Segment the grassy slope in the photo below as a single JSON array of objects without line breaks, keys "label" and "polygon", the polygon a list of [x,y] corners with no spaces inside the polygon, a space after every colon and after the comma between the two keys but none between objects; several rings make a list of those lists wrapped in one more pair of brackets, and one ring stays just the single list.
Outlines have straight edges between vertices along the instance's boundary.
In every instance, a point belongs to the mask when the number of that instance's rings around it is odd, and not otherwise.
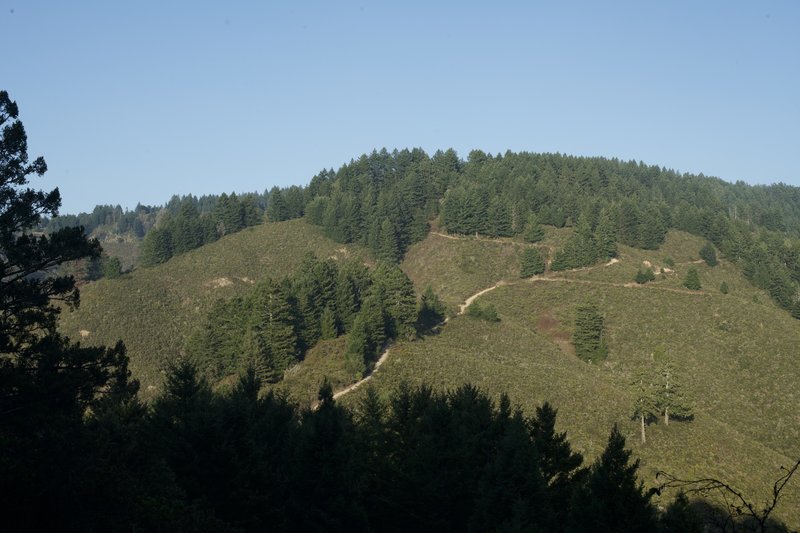
[{"label": "grassy slope", "polygon": [[[515,262],[508,243],[449,240],[434,235],[411,251],[404,267],[418,287],[430,282],[451,305],[503,278],[509,283],[479,298],[496,305],[503,321],[495,325],[461,316],[450,321],[439,335],[398,346],[372,382],[382,391],[390,390],[402,380],[450,388],[469,380],[496,395],[506,392],[530,414],[534,406],[548,399],[560,408],[560,422],[575,446],[591,458],[601,450],[612,423],[621,424],[642,461],[644,479],[650,484],[659,468],[685,477],[714,476],[728,481],[760,500],[766,499],[772,481],[779,476],[779,467],[800,456],[800,372],[796,364],[796,348],[800,343],[798,323],[742,278],[737,269],[725,261],[713,269],[695,262],[702,240],[680,232],[672,232],[660,250],[648,251],[621,247],[619,264],[576,272],[547,274],[570,281],[523,281],[514,278]],[[695,403],[695,422],[650,425],[648,443],[640,446],[636,424],[629,419],[631,396],[628,384],[639,369],[653,366],[651,353],[660,345],[676,364],[687,395]],[[584,364],[572,355],[569,339],[573,329],[575,306],[590,295],[599,301],[606,320],[611,357],[600,364]],[[673,272],[642,288],[630,283],[643,260],[660,266],[667,254],[676,262]],[[800,481],[795,479],[778,511],[791,525],[800,523]],[[691,295],[681,285],[688,267],[697,266],[704,289]],[[464,274],[464,252],[470,253],[477,268]],[[717,288],[725,280],[732,293],[723,296]],[[362,390],[342,400],[352,404]]]},{"label": "grassy slope", "polygon": [[131,359],[131,370],[142,382],[144,396],[149,397],[157,393],[160,382],[160,370],[166,362],[181,355],[186,338],[202,324],[205,314],[215,299],[228,298],[245,293],[254,283],[266,276],[280,278],[292,273],[308,250],[312,250],[319,257],[337,256],[342,257],[358,252],[325,238],[317,228],[298,220],[252,227],[180,256],[156,267],[139,269],[117,280],[104,280],[84,286],[81,291],[81,307],[75,312],[62,313],[61,328],[67,335],[91,344],[112,344],[121,338],[126,343]]},{"label": "grassy slope", "polygon": [[[800,340],[800,329],[787,313],[776,308],[765,293],[751,287],[734,266],[724,261],[714,269],[695,263],[702,240],[673,231],[659,251],[647,251],[621,247],[619,264],[573,272],[547,274],[562,280],[533,282],[518,279],[518,254],[526,244],[509,239],[446,238],[435,234],[410,249],[402,266],[420,292],[429,283],[453,310],[469,296],[503,279],[507,284],[479,298],[495,304],[503,320],[496,325],[456,316],[436,335],[396,346],[372,383],[385,393],[403,380],[447,388],[471,381],[495,395],[506,392],[529,413],[545,399],[560,408],[560,423],[575,447],[591,458],[603,448],[611,424],[620,423],[642,462],[642,476],[651,485],[655,471],[663,469],[685,477],[710,475],[725,479],[759,499],[764,499],[781,466],[800,454],[800,414],[796,410],[800,397],[794,351]],[[240,294],[260,277],[288,275],[309,248],[321,256],[354,253],[322,237],[318,230],[299,221],[255,227],[175,259],[159,267],[140,270],[120,280],[103,281],[84,287],[81,311],[64,315],[64,331],[77,338],[79,330],[89,330],[89,342],[109,343],[123,337],[130,348],[133,369],[146,386],[157,387],[161,362],[179,354],[184,342],[214,299]],[[636,424],[628,418],[631,400],[628,384],[639,369],[650,365],[650,354],[660,345],[677,364],[687,394],[696,404],[695,422],[650,425],[647,445],[639,445]],[[337,390],[349,382],[340,357],[347,340],[342,338],[320,344],[275,387],[304,403],[311,403],[322,380],[328,378]],[[605,363],[588,365],[573,357],[570,342],[576,304],[591,295],[598,300],[605,315],[611,355]],[[643,287],[632,286],[633,277],[644,260],[661,267],[667,255],[676,262],[674,271]],[[780,516],[792,524],[800,523],[800,488],[795,481],[780,508]],[[681,282],[690,265],[699,268],[703,291],[687,295]],[[550,228],[541,247],[552,249],[566,238],[570,231]],[[363,387],[340,401],[352,405],[364,391]],[[723,296],[717,288],[725,280],[731,293]]]}]

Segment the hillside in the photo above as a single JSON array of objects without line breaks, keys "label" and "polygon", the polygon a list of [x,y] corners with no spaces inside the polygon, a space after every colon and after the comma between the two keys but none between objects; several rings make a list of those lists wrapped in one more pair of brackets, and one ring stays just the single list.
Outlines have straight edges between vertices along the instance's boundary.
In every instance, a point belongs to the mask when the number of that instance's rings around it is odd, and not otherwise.
[{"label": "hillside", "polygon": [[81,290],[81,306],[76,312],[62,312],[61,328],[64,333],[86,344],[114,344],[119,338],[125,341],[131,360],[131,371],[142,383],[142,393],[147,398],[157,394],[161,371],[166,363],[180,357],[186,340],[200,325],[208,310],[216,299],[241,295],[256,282],[266,276],[281,278],[291,273],[300,263],[306,252],[312,251],[319,257],[343,257],[359,253],[357,248],[340,245],[322,236],[319,230],[299,220],[255,226],[174,258],[164,264],[149,268],[140,268],[118,279],[103,280],[85,285]]},{"label": "hillside", "polygon": [[[560,422],[574,444],[591,459],[601,448],[610,426],[618,422],[642,459],[644,480],[650,485],[658,468],[686,477],[712,476],[727,480],[757,499],[762,500],[782,465],[799,456],[798,373],[793,350],[800,340],[798,290],[800,279],[799,219],[795,188],[745,186],[617,160],[523,153],[492,157],[475,150],[464,163],[451,151],[430,156],[418,150],[366,155],[338,170],[321,172],[305,189],[295,191],[297,210],[282,209],[289,193],[271,191],[272,221],[303,215],[303,219],[256,226],[116,280],[104,280],[84,286],[82,309],[65,315],[61,326],[67,334],[91,343],[110,344],[122,337],[128,345],[133,373],[143,381],[145,399],[158,395],[163,365],[181,356],[186,340],[200,328],[214,300],[242,295],[264,275],[279,278],[291,274],[310,250],[320,257],[356,255],[399,263],[419,296],[429,285],[444,303],[451,320],[433,335],[392,345],[389,358],[370,381],[385,396],[402,381],[448,389],[469,381],[497,396],[505,391],[528,413],[545,399],[561,408]],[[641,371],[656,372],[655,353],[664,353],[695,409],[693,422],[649,425],[650,442],[638,446],[637,424],[631,419],[633,396],[631,383]],[[340,392],[356,379],[342,357],[351,340],[345,336],[320,342],[273,387],[309,406],[325,378]],[[572,340],[577,306],[593,298],[604,319],[608,359],[588,364],[575,356]],[[527,281],[519,278],[521,254],[533,247],[547,258],[548,272]],[[477,304],[495,306],[501,321],[493,324],[458,315],[466,302],[479,295]],[[800,490],[791,487],[781,517],[799,524]],[[700,249],[710,245],[722,259],[711,268],[700,259]],[[638,270],[651,267],[656,278],[643,286],[633,282]],[[691,268],[698,271],[701,290],[688,290],[683,282]],[[366,386],[340,398],[346,405],[358,401]]]},{"label": "hillside", "polygon": [[[495,305],[502,321],[493,324],[463,316],[454,317],[438,334],[393,347],[390,358],[371,381],[385,395],[402,381],[451,388],[469,381],[497,396],[506,391],[527,413],[547,399],[560,408],[560,423],[579,450],[593,458],[601,449],[610,426],[619,423],[642,461],[644,480],[653,485],[655,472],[662,469],[685,477],[713,476],[727,480],[759,500],[765,499],[781,467],[800,455],[800,414],[796,409],[800,395],[800,371],[797,366],[795,349],[800,339],[796,321],[770,301],[768,294],[751,286],[734,266],[724,260],[714,268],[698,263],[698,252],[704,240],[673,230],[659,249],[650,251],[621,246],[617,263],[522,280],[515,274],[515,249],[526,245],[519,242],[447,238],[433,234],[410,250],[403,266],[418,288],[430,283],[451,306],[484,287],[505,283],[476,300]],[[660,347],[675,364],[678,376],[695,408],[695,421],[650,424],[647,445],[638,444],[638,427],[630,416],[632,400],[631,382],[639,370],[654,367],[653,352]],[[605,319],[610,356],[600,364],[587,364],[575,357],[571,346],[575,307],[591,295],[598,302]],[[632,281],[643,261],[660,266],[668,256],[674,261],[673,271],[641,287]],[[800,489],[795,484],[779,511],[789,523],[800,523]],[[698,267],[703,289],[690,292],[681,284],[688,267]],[[348,403],[357,401],[362,390],[341,399]],[[718,290],[724,280],[731,289],[727,296]]]}]

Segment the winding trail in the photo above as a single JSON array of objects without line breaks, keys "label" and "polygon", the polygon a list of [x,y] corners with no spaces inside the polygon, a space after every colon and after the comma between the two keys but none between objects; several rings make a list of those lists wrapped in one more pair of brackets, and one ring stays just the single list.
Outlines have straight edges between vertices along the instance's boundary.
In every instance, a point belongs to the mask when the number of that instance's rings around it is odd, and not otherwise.
[{"label": "winding trail", "polygon": [[359,387],[366,382],[370,380],[379,367],[387,360],[390,352],[390,347],[387,347],[381,354],[379,358],[367,375],[366,375],[360,380],[333,394],[333,398],[334,400],[351,392]]},{"label": "winding trail", "polygon": [[[620,283],[592,280],[578,279],[553,276],[551,272],[549,275],[536,275],[529,278],[516,281],[501,280],[491,286],[483,289],[468,297],[459,307],[458,313],[452,317],[447,317],[441,325],[447,324],[451,319],[464,314],[469,306],[479,297],[502,286],[511,286],[521,283],[554,282],[569,283],[587,285],[598,285],[625,288],[654,290],[699,296],[706,296],[706,292],[666,287],[661,287],[655,284]],[[337,399],[355,390],[371,379],[377,371],[389,357],[391,346],[387,346],[368,373],[360,380],[334,393],[333,398]],[[609,267],[620,262],[619,258],[613,258],[604,264],[567,270],[562,273],[591,271],[596,269]],[[430,232],[434,235],[453,240],[460,240],[464,237],[457,237],[436,232]],[[316,403],[313,408],[317,408]]]}]

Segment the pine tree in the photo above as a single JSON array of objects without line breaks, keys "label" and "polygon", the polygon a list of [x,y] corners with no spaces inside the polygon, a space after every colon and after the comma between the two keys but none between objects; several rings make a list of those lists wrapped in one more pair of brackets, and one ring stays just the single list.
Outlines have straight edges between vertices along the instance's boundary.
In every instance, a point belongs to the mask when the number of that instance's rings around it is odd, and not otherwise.
[{"label": "pine tree", "polygon": [[379,238],[375,252],[378,259],[391,263],[396,263],[400,257],[397,235],[394,226],[387,217],[381,222]]},{"label": "pine tree", "polygon": [[553,508],[556,512],[557,522],[563,524],[569,513],[570,499],[576,487],[582,483],[587,473],[586,468],[581,468],[584,459],[581,454],[573,451],[566,437],[566,432],[556,433],[555,428],[557,410],[550,403],[546,402],[537,408],[535,417],[528,422],[531,439],[537,451],[543,477],[550,490]]},{"label": "pine tree", "polygon": [[728,284],[724,281],[723,281],[720,286],[720,292],[723,294],[728,294],[729,292],[729,288]]},{"label": "pine tree", "polygon": [[429,284],[424,291],[421,298],[418,311],[417,326],[417,331],[421,333],[429,331],[444,321],[445,315],[445,307],[433,290]]},{"label": "pine tree", "polygon": [[698,272],[696,268],[690,267],[688,271],[683,283],[685,287],[691,290],[700,290],[701,286]]},{"label": "pine tree", "polygon": [[297,361],[299,355],[298,348],[298,339],[295,330],[295,318],[292,313],[288,298],[280,284],[271,279],[267,278],[256,287],[252,302],[253,326],[258,338],[261,354],[267,364],[268,375],[259,377],[268,381],[275,381],[279,379],[287,368]]},{"label": "pine tree", "polygon": [[540,224],[538,219],[535,215],[531,215],[528,220],[528,221],[523,237],[526,242],[533,243],[540,242],[545,237],[544,231]]},{"label": "pine tree", "polygon": [[573,336],[573,344],[575,348],[576,355],[580,358],[586,361],[592,361],[606,358],[608,352],[603,335],[603,325],[604,321],[596,304],[592,302],[587,302],[578,306],[576,310],[575,329]]},{"label": "pine tree", "polygon": [[680,382],[676,377],[674,367],[671,362],[667,361],[662,364],[660,370],[659,381],[655,399],[658,411],[662,414],[665,425],[669,425],[670,417],[680,420],[687,420],[693,417],[691,408],[684,396],[682,386]]},{"label": "pine tree", "polygon": [[592,466],[585,485],[577,491],[572,503],[572,511],[567,530],[572,531],[606,533],[611,532],[648,533],[656,530],[655,511],[651,503],[649,494],[645,493],[642,485],[637,479],[639,460],[630,463],[631,451],[625,448],[625,439],[615,424],[612,430],[605,450]]},{"label": "pine tree", "polygon": [[348,335],[348,342],[344,357],[345,359],[345,367],[350,374],[359,379],[363,376],[366,369],[366,361],[370,356],[370,347],[371,341],[365,316],[360,314],[356,316],[351,329]]},{"label": "pine tree", "polygon": [[389,319],[389,337],[411,339],[415,336],[415,325],[417,317],[417,304],[413,285],[408,277],[398,266],[382,263],[373,271],[374,283],[379,286],[383,295],[383,300],[382,304]]},{"label": "pine tree", "polygon": [[601,210],[598,223],[595,229],[595,241],[597,248],[597,256],[602,260],[608,260],[617,256],[616,232],[616,227],[608,210],[604,208]]},{"label": "pine tree", "polygon": [[512,222],[511,211],[504,199],[495,196],[491,201],[487,213],[487,218],[486,231],[488,235],[495,237],[508,237],[513,234],[512,227]]},{"label": "pine tree", "polygon": [[169,261],[173,254],[172,241],[170,232],[164,229],[156,228],[152,228],[146,235],[142,243],[140,259],[142,266],[151,266]]},{"label": "pine tree", "polygon": [[705,262],[708,266],[713,267],[718,264],[716,253],[713,246],[709,243],[706,243],[701,249],[699,253],[700,256]]},{"label": "pine tree", "polygon": [[334,312],[330,306],[326,306],[323,311],[320,319],[321,327],[321,339],[332,339],[337,337],[337,330]]},{"label": "pine tree", "polygon": [[632,382],[633,396],[632,418],[639,421],[640,425],[641,438],[642,444],[646,443],[646,425],[653,421],[657,418],[659,412],[658,397],[658,392],[649,374],[645,372],[640,372],[636,379]]},{"label": "pine tree", "polygon": [[282,192],[276,185],[270,190],[268,199],[267,212],[266,211],[267,217],[270,222],[279,222],[289,219],[289,213],[287,205]]},{"label": "pine tree", "polygon": [[544,273],[545,269],[545,262],[537,248],[527,248],[522,252],[520,271],[520,276],[523,278],[527,278],[536,275]]}]

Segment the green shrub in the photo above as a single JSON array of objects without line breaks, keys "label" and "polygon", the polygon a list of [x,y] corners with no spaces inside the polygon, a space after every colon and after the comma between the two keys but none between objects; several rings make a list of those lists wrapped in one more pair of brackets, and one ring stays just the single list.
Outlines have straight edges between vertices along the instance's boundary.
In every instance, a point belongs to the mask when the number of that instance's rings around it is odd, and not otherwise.
[{"label": "green shrub", "polygon": [[643,269],[639,269],[634,279],[637,284],[644,284],[650,281],[655,281],[655,275],[650,267]]},{"label": "green shrub", "polygon": [[499,322],[500,320],[494,305],[490,304],[483,306],[476,302],[473,302],[467,309],[467,316],[477,319],[484,320],[490,322]]},{"label": "green shrub", "polygon": [[693,267],[688,270],[686,277],[684,281],[684,286],[691,290],[701,290],[701,285],[698,272],[696,268]]}]

